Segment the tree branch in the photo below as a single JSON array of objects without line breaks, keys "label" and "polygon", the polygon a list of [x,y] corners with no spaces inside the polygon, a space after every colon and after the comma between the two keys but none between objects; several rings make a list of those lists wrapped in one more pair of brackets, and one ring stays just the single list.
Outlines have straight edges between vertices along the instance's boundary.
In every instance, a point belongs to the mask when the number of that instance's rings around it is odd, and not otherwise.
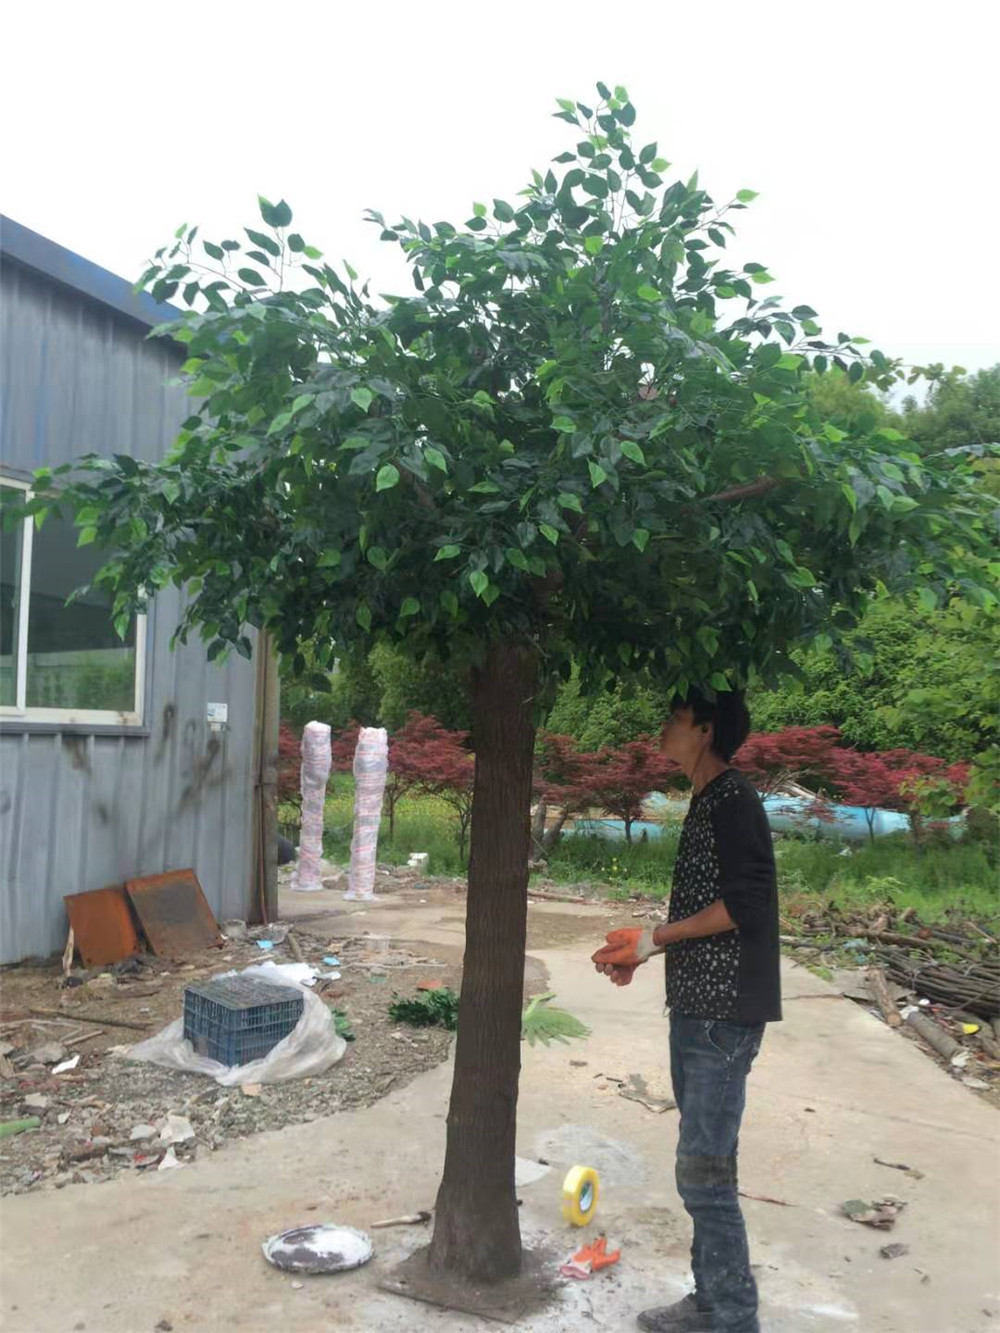
[{"label": "tree branch", "polygon": [[763,477],[753,482],[731,488],[700,498],[702,503],[717,501],[732,501],[764,494],[777,487],[782,483],[778,479],[769,477]]}]

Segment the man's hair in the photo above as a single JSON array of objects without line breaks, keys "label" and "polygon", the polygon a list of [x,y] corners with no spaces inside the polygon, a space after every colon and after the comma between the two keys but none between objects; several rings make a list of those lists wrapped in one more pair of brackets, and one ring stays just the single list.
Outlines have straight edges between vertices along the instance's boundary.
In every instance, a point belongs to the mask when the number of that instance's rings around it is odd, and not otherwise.
[{"label": "man's hair", "polygon": [[686,698],[676,698],[674,704],[675,708],[691,706],[696,725],[712,724],[713,734],[711,749],[722,760],[729,763],[748,736],[750,729],[750,718],[743,691],[719,692],[713,701],[696,690],[690,690]]}]

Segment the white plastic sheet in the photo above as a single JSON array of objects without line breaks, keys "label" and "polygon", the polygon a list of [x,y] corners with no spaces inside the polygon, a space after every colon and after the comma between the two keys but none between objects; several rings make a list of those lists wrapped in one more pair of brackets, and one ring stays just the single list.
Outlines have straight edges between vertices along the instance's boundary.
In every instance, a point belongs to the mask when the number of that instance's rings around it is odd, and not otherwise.
[{"label": "white plastic sheet", "polygon": [[133,1046],[124,1052],[125,1058],[152,1063],[167,1068],[206,1075],[225,1087],[282,1082],[322,1074],[342,1059],[347,1043],[336,1031],[332,1013],[319,997],[297,980],[298,964],[280,965],[269,962],[244,969],[240,976],[295,987],[304,997],[303,1013],[294,1030],[263,1057],[243,1065],[228,1067],[205,1056],[198,1055],[183,1034],[183,1019],[177,1019],[155,1036]]},{"label": "white plastic sheet", "polygon": [[298,862],[291,878],[291,888],[301,892],[314,892],[322,889],[322,844],[327,783],[331,767],[331,729],[329,725],[312,720],[304,729],[301,745],[302,764],[301,769],[302,811]]},{"label": "white plastic sheet", "polygon": [[378,835],[388,763],[387,731],[383,728],[361,728],[354,758],[355,794],[354,819],[348,887],[343,897],[348,900],[373,900]]}]

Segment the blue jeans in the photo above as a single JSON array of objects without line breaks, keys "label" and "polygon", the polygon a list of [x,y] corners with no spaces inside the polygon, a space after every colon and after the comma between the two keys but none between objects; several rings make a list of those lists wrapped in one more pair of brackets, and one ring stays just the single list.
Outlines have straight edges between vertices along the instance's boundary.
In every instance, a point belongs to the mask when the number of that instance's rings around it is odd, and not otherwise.
[{"label": "blue jeans", "polygon": [[711,1310],[715,1327],[728,1333],[759,1333],[756,1284],[751,1272],[746,1232],[737,1194],[737,1157],[739,1130],[745,1103],[746,1078],[762,1041],[764,1026],[702,1019],[671,1014],[671,1078],[680,1113],[680,1134],[677,1152],[676,1177],[678,1192],[693,1222],[692,1268],[699,1305]]}]

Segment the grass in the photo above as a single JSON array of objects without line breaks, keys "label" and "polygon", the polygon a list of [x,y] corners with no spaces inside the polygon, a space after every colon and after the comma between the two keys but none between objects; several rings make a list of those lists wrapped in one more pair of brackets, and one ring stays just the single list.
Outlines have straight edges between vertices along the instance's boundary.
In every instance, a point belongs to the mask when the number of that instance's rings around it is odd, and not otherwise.
[{"label": "grass", "polygon": [[[461,875],[465,868],[460,861],[457,843],[457,818],[448,803],[433,797],[414,797],[401,800],[396,809],[394,837],[390,839],[387,819],[383,818],[378,844],[378,861],[389,864],[405,864],[412,852],[426,852],[429,856],[428,873],[438,875]],[[335,861],[345,863],[349,861],[354,799],[354,781],[351,775],[334,775],[330,782],[324,822],[324,855]]]},{"label": "grass", "polygon": [[[969,840],[917,849],[905,835],[896,835],[871,843],[850,844],[850,855],[842,855],[843,844],[784,837],[774,843],[783,911],[792,914],[805,907],[833,903],[843,909],[892,906],[901,911],[911,906],[928,923],[958,914],[983,923],[1000,921],[1000,895],[997,890],[997,872],[984,843]],[[667,825],[660,839],[627,844],[591,836],[563,837],[550,856],[548,878],[564,884],[587,882],[610,899],[623,900],[635,896],[662,900],[669,892],[680,825]],[[397,810],[395,836],[391,841],[384,820],[378,851],[379,861],[403,865],[412,852],[428,852],[430,875],[463,875],[457,847],[455,814],[444,801],[419,797],[402,801]],[[354,783],[349,774],[333,777],[326,808],[325,855],[342,863],[349,859]]]}]

